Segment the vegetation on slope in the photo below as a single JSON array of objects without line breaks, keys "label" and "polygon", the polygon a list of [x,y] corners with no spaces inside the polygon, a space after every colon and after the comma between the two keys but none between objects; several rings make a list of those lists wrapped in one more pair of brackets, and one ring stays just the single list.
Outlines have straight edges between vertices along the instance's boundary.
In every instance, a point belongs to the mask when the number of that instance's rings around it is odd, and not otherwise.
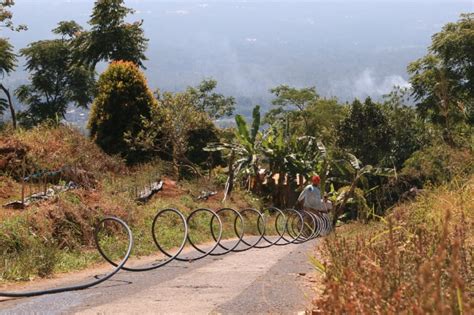
[{"label": "vegetation on slope", "polygon": [[[80,269],[103,260],[94,248],[93,230],[98,221],[105,216],[111,215],[123,218],[129,223],[133,230],[136,243],[133,254],[137,256],[155,253],[156,248],[151,239],[151,223],[158,210],[169,207],[175,207],[186,213],[199,207],[216,208],[227,206],[238,208],[256,206],[256,200],[246,194],[237,191],[234,199],[228,200],[224,206],[221,202],[222,193],[214,182],[205,178],[176,183],[168,177],[172,170],[166,162],[159,161],[127,168],[120,158],[107,156],[92,142],[75,129],[63,126],[57,127],[40,126],[30,130],[5,130],[0,133],[0,151],[10,149],[11,155],[1,155],[0,205],[21,197],[21,182],[15,180],[13,175],[25,163],[27,170],[56,169],[68,164],[88,175],[93,186],[86,186],[79,182],[80,188],[59,194],[50,200],[36,203],[22,210],[3,209],[0,213],[0,250],[2,257],[0,264],[0,282],[12,280],[28,280],[38,276],[45,277],[54,273]],[[181,232],[175,218],[169,217],[161,222],[159,234],[166,248],[176,247],[181,240]],[[135,203],[136,190],[141,190],[148,182],[160,179],[164,180],[164,189],[146,204]],[[193,240],[201,242],[210,239],[208,219],[198,216],[193,224]],[[104,246],[113,257],[119,258],[123,246],[117,246],[117,239],[108,239]],[[197,202],[196,198],[203,190],[218,191],[218,195]],[[33,191],[38,193],[36,184],[29,184]],[[67,177],[59,181],[68,181]]]},{"label": "vegetation on slope", "polygon": [[474,225],[474,178],[472,175],[467,181],[458,179],[423,194],[414,202],[401,205],[395,208],[385,217],[368,225],[357,223],[346,226],[324,242],[323,255],[328,261],[323,265],[315,262],[325,275],[325,289],[323,295],[314,300],[315,313],[330,314],[351,313],[367,314],[380,313],[449,314],[470,314],[474,309],[472,293],[474,289],[473,282],[474,236],[472,232]]}]

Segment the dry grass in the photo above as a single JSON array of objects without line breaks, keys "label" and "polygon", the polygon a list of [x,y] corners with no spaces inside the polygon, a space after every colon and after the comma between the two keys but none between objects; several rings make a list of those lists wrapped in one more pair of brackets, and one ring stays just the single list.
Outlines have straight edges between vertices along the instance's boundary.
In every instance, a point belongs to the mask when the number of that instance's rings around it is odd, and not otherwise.
[{"label": "dry grass", "polygon": [[[157,251],[150,234],[151,223],[158,210],[169,207],[175,207],[186,213],[199,207],[216,208],[227,206],[241,208],[255,205],[256,201],[249,198],[242,192],[235,192],[235,199],[230,201],[225,205],[221,204],[222,192],[206,200],[196,201],[194,197],[200,194],[201,190],[217,190],[215,183],[205,180],[177,183],[165,175],[169,167],[164,163],[156,162],[129,168],[118,158],[107,156],[93,143],[78,131],[72,128],[62,126],[57,128],[44,126],[25,131],[20,130],[14,133],[0,133],[0,205],[20,196],[21,186],[17,176],[24,155],[30,167],[53,170],[71,164],[93,176],[96,182],[93,188],[87,186],[60,194],[50,200],[33,204],[24,210],[0,209],[0,282],[31,280],[36,277],[47,277],[54,273],[81,269],[103,260],[94,249],[93,228],[100,219],[107,215],[117,216],[123,219],[131,226],[135,238],[134,256],[148,255]],[[159,177],[165,180],[164,188],[145,205],[135,203],[135,192]],[[171,220],[161,224],[160,229],[167,236],[163,246],[170,248],[178,245],[180,240],[179,232]],[[195,231],[205,231],[197,241],[205,241],[210,239],[208,220],[204,218],[194,223]],[[110,252],[113,257],[119,257],[121,252]],[[114,239],[110,239],[110,248],[114,248]],[[123,248],[125,244],[118,244],[117,249]]]},{"label": "dry grass", "polygon": [[118,157],[111,157],[102,152],[95,144],[76,129],[68,126],[61,126],[54,128],[47,126],[39,126],[29,130],[18,129],[17,131],[5,130],[0,133],[0,173],[11,176],[19,176],[24,167],[26,167],[26,173],[41,169],[52,170],[61,168],[65,166],[73,166],[89,173],[96,174],[102,174],[108,172],[119,173],[125,171],[125,165]]},{"label": "dry grass", "polygon": [[473,230],[474,224],[474,176],[466,182],[454,181],[450,184],[438,188],[418,198],[416,202],[396,208],[384,219],[373,225],[354,224],[328,238],[324,246],[324,255],[327,261],[322,268],[325,274],[325,290],[323,295],[314,299],[314,313],[349,314],[471,314],[474,310]]}]

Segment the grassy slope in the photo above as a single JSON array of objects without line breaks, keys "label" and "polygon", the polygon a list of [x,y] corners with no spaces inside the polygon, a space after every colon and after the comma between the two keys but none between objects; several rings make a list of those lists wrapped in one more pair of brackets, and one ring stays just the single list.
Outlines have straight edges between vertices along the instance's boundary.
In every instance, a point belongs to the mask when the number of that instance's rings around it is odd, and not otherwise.
[{"label": "grassy slope", "polygon": [[474,310],[473,298],[474,286],[473,254],[474,242],[474,175],[467,180],[457,181],[437,188],[418,197],[416,201],[399,206],[391,211],[390,215],[370,224],[352,224],[341,228],[337,234],[327,239],[324,245],[324,256],[327,260],[325,266],[320,267],[325,270],[325,289],[323,295],[315,299],[315,313],[361,313],[365,314],[384,313],[396,313],[435,314],[458,313],[468,314]]},{"label": "grassy slope", "polygon": [[[52,200],[34,204],[24,210],[0,209],[0,251],[2,255],[0,262],[0,282],[15,280],[28,280],[38,276],[45,277],[54,273],[85,268],[95,263],[103,261],[94,248],[93,235],[93,227],[103,216],[112,215],[125,219],[131,226],[134,233],[135,242],[134,255],[146,255],[156,252],[150,233],[152,219],[158,210],[168,207],[175,207],[188,214],[192,209],[203,207],[214,209],[225,206],[240,208],[254,206],[258,202],[242,192],[237,192],[224,206],[220,201],[222,197],[222,192],[206,201],[197,202],[193,196],[199,195],[202,189],[217,190],[216,185],[206,180],[175,183],[166,176],[166,165],[162,163],[154,163],[128,169],[119,159],[104,155],[95,145],[74,129],[64,127],[53,129],[46,127],[41,127],[28,131],[19,131],[15,133],[0,133],[0,205],[20,197],[21,193],[21,185],[17,179],[25,168],[27,173],[35,169],[57,169],[69,164],[86,175],[75,179],[85,181],[86,187],[60,194]],[[168,249],[179,244],[181,236],[177,217],[168,217],[160,222],[159,238]],[[135,191],[151,180],[155,180],[158,175],[165,179],[164,189],[144,206],[133,202]],[[204,241],[210,238],[207,218],[197,217],[192,224],[195,231],[207,231],[203,234],[193,233],[193,240]],[[126,244],[122,238],[107,237],[103,245],[114,257],[118,257]],[[2,154],[2,148],[16,148],[15,153]],[[31,185],[33,193],[39,190],[39,186]],[[22,148],[26,154],[26,158],[22,157]],[[72,178],[63,178],[63,182]]]}]

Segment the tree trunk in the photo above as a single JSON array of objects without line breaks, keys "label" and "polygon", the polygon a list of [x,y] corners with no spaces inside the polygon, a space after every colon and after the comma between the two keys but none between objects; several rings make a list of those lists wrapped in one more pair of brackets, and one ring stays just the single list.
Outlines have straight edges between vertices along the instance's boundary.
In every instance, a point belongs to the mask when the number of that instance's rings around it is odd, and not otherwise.
[{"label": "tree trunk", "polygon": [[437,91],[435,92],[440,101],[441,113],[443,117],[445,129],[443,133],[443,137],[445,141],[449,146],[453,147],[456,145],[452,135],[451,127],[450,122],[450,104],[449,87],[449,83],[443,70],[439,74],[439,83]]},{"label": "tree trunk", "polygon": [[174,145],[172,151],[172,156],[173,172],[178,182],[180,178],[179,165],[179,161],[177,155],[177,153]]},{"label": "tree trunk", "polygon": [[224,196],[223,201],[224,202],[227,198],[229,195],[230,197],[233,189],[234,177],[234,171],[233,166],[235,157],[235,153],[232,149],[231,154],[229,160],[228,170],[229,176],[228,174],[228,179],[226,184]]},{"label": "tree trunk", "polygon": [[255,181],[254,192],[258,194],[261,192],[261,182],[260,177],[259,170],[258,166],[254,165],[253,167],[255,175]]},{"label": "tree trunk", "polygon": [[327,173],[328,167],[329,167],[327,158],[325,158],[323,162],[322,171],[320,175],[320,181],[321,195],[325,195],[324,194],[326,191],[326,185]]},{"label": "tree trunk", "polygon": [[283,207],[285,204],[285,198],[284,194],[285,194],[284,190],[284,186],[285,178],[286,174],[282,172],[279,173],[278,184],[278,198],[279,196],[278,205],[279,207]]},{"label": "tree trunk", "polygon": [[349,191],[345,194],[344,198],[340,206],[338,207],[334,207],[333,227],[335,227],[337,222],[337,219],[339,215],[344,208],[349,199],[353,194],[355,190],[357,182],[358,182],[359,178],[359,174],[357,173],[352,183],[351,184]]},{"label": "tree trunk", "polygon": [[11,96],[8,89],[2,84],[0,84],[0,90],[1,88],[7,97],[7,100],[8,102],[11,115],[13,128],[16,129],[17,126],[16,115],[13,105],[12,101]]}]

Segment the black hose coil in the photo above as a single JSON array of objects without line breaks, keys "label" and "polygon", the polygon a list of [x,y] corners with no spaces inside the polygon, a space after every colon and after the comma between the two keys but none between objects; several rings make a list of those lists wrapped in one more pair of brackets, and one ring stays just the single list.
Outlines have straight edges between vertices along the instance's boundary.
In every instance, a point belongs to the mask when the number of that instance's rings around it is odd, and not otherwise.
[{"label": "black hose coil", "polygon": [[[104,276],[88,283],[51,289],[23,292],[0,292],[1,297],[27,297],[87,289],[108,280],[121,270],[133,272],[140,272],[152,270],[162,267],[174,260],[187,262],[201,259],[210,256],[219,256],[234,252],[243,252],[253,248],[258,249],[268,248],[272,246],[282,246],[292,244],[300,244],[328,234],[332,229],[331,221],[326,213],[318,215],[308,211],[300,211],[293,209],[282,210],[271,206],[265,213],[275,214],[274,229],[276,233],[272,241],[267,233],[267,215],[255,209],[247,208],[240,211],[230,208],[222,208],[216,211],[205,208],[200,208],[190,212],[187,217],[177,209],[169,208],[159,211],[155,216],[152,223],[151,230],[153,241],[159,251],[167,257],[165,259],[144,267],[129,267],[125,266],[131,254],[133,246],[133,236],[130,227],[121,219],[114,217],[106,217],[97,224],[94,233],[94,238],[97,249],[102,257],[115,268]],[[126,252],[120,263],[115,263],[103,250],[99,242],[99,233],[106,222],[114,222],[119,224],[125,231],[128,237],[128,244]],[[158,220],[166,213],[177,215],[183,227],[183,238],[179,246],[174,254],[169,253],[160,243],[155,232],[158,225]],[[207,250],[200,248],[191,238],[189,234],[191,219],[199,212],[211,214],[211,219],[209,223],[210,231],[214,244]],[[220,215],[225,212],[231,213],[235,215],[233,222],[233,228],[235,244],[228,246],[222,243],[223,229],[223,223]],[[256,240],[250,241],[245,239],[245,222],[246,214],[253,214],[257,216],[256,225]],[[197,251],[198,256],[192,257],[180,257],[187,242]],[[217,234],[213,227],[216,221],[219,227]]]}]

